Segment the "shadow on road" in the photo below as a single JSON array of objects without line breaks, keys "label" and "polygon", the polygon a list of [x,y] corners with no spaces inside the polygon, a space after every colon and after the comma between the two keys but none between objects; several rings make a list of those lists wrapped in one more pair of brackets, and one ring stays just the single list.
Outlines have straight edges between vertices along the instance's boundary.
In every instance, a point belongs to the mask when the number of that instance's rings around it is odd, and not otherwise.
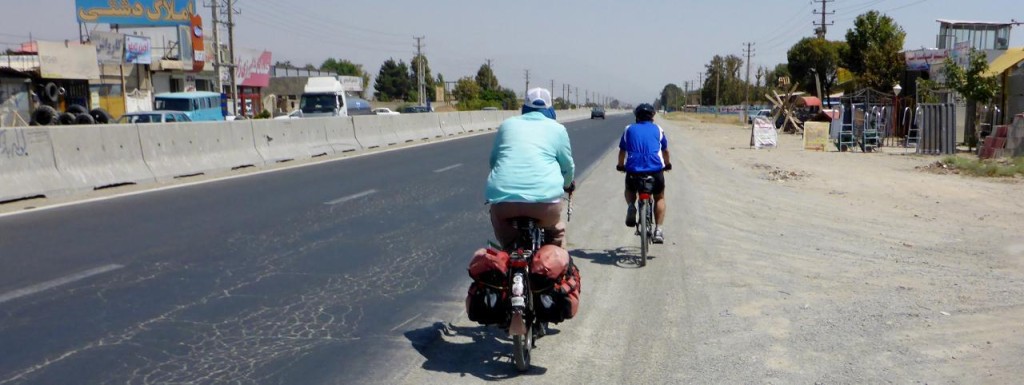
[{"label": "shadow on road", "polygon": [[[637,263],[640,253],[639,247],[620,247],[612,250],[595,250],[575,249],[569,251],[570,256],[576,259],[583,259],[590,260],[593,264],[610,265],[621,267],[638,267]],[[648,255],[648,259],[652,261],[656,257]]]},{"label": "shadow on road", "polygon": [[[492,381],[511,378],[521,375],[541,375],[547,372],[546,368],[540,367],[533,363],[531,369],[524,373],[518,373],[511,360],[512,345],[506,334],[496,327],[484,326],[463,327],[441,322],[437,322],[430,326],[409,331],[404,334],[418,352],[427,359],[422,368],[431,371],[469,375],[485,380]],[[539,346],[544,339],[537,341]]]}]

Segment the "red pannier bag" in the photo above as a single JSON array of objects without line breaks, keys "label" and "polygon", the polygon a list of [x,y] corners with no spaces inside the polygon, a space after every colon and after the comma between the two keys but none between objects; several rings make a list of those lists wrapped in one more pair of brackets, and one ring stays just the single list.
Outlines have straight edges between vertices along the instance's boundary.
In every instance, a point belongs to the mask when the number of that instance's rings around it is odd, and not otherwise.
[{"label": "red pannier bag", "polygon": [[[549,281],[548,286],[561,279],[565,273],[570,263],[570,257],[567,251],[560,247],[553,245],[543,245],[534,256],[530,268],[531,274],[536,275],[535,279],[542,282],[545,277]],[[537,287],[534,289],[541,289],[541,287]]]},{"label": "red pannier bag", "polygon": [[[538,318],[543,322],[559,323],[567,319],[573,318],[578,311],[581,288],[581,279],[579,270],[572,261],[564,249],[554,247],[558,250],[551,249],[539,251],[535,257],[531,271],[531,282],[534,295],[535,311]],[[559,271],[555,280],[549,277]]]},{"label": "red pannier bag", "polygon": [[508,263],[510,258],[508,253],[490,248],[485,249],[481,248],[474,253],[468,268],[469,274],[474,281],[482,282],[492,286],[502,287],[506,286],[508,267]]},{"label": "red pannier bag", "polygon": [[469,288],[466,299],[466,311],[470,320],[483,324],[500,324],[505,322],[508,314],[508,303],[506,290],[509,256],[506,252],[489,248],[483,249],[475,251],[468,268],[469,275],[474,281]]}]

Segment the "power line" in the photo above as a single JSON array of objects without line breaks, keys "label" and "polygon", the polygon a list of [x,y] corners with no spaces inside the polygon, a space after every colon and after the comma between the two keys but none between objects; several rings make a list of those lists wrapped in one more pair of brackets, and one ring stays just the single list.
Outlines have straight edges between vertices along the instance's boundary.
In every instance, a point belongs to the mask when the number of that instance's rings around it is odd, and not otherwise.
[{"label": "power line", "polygon": [[[250,8],[249,11],[254,11],[273,21],[277,27],[294,26],[300,26],[326,32],[326,36],[320,38],[332,36],[345,36],[351,39],[353,34],[359,34],[364,36],[357,37],[359,41],[381,45],[405,46],[408,40],[392,38],[393,34],[383,35],[345,28],[343,24],[331,21],[326,21],[327,19],[316,17],[316,13],[295,13],[293,9],[289,9],[274,3],[270,3],[275,9]],[[291,23],[282,23],[281,20],[291,20]]]}]

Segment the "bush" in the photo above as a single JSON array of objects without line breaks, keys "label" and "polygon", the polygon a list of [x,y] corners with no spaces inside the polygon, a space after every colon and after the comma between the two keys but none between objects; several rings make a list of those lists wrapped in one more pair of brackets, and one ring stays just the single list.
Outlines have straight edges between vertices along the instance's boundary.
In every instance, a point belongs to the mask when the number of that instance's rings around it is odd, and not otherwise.
[{"label": "bush", "polygon": [[474,99],[472,100],[468,100],[460,101],[457,107],[459,111],[473,111],[480,110],[485,107],[494,107],[502,110],[502,105],[500,101]]},{"label": "bush", "polygon": [[974,176],[993,177],[1013,177],[1016,175],[1024,175],[1024,157],[1009,159],[982,160],[955,156],[948,156],[941,161],[952,169],[959,170],[963,173]]},{"label": "bush", "polygon": [[263,110],[258,114],[254,116],[254,119],[267,119],[271,118],[271,113],[267,110]]}]

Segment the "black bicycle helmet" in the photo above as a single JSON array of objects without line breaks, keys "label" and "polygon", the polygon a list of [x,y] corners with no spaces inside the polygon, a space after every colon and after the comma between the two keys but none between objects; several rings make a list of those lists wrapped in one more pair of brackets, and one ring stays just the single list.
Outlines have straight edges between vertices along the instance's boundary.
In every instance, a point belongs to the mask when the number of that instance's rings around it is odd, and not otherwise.
[{"label": "black bicycle helmet", "polygon": [[648,103],[643,103],[634,108],[634,113],[636,120],[636,122],[653,121],[655,114],[655,110],[654,106]]}]

